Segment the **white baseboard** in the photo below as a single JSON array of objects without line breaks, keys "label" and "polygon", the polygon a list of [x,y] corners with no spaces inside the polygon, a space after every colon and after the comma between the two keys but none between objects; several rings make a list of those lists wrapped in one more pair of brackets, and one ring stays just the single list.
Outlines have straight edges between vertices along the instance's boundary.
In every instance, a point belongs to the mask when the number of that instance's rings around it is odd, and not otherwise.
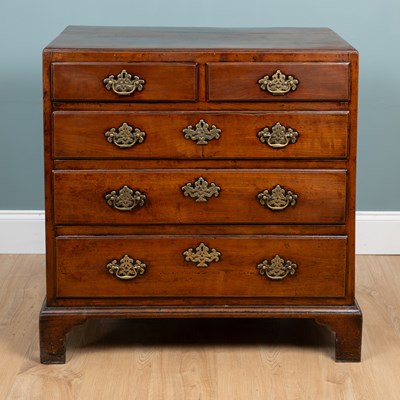
[{"label": "white baseboard", "polygon": [[356,212],[356,254],[400,254],[400,212]]},{"label": "white baseboard", "polygon": [[0,210],[0,253],[4,254],[23,253],[21,254],[45,253],[45,228],[44,211],[38,210],[31,211],[25,210],[14,210],[10,211],[4,210]]},{"label": "white baseboard", "polygon": [[[24,210],[20,211],[14,211],[0,210],[0,253],[5,254],[10,253],[20,253],[24,254],[35,253],[45,253],[45,236],[44,211],[39,210],[29,211]],[[357,212],[356,217],[356,254],[400,254],[400,212]]]}]

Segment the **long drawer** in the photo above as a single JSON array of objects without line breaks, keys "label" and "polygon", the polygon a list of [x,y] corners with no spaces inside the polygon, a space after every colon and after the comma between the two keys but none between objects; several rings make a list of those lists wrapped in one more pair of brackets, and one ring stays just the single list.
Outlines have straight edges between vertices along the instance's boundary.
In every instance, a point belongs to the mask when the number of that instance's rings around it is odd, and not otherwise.
[{"label": "long drawer", "polygon": [[234,158],[238,159],[261,158],[275,159],[282,158],[346,159],[348,152],[348,139],[349,119],[348,112],[298,112],[230,113],[190,112],[183,113],[141,112],[100,112],[58,111],[53,114],[53,158],[58,159],[108,158],[115,159],[133,158],[164,159],[178,158],[183,159],[223,159]]},{"label": "long drawer", "polygon": [[280,236],[226,237],[196,236],[165,237],[127,236],[123,237],[57,237],[56,242],[56,264],[57,298],[84,298],[175,297],[292,297],[296,298],[319,297],[343,297],[345,293],[347,238],[343,237],[301,237]]},{"label": "long drawer", "polygon": [[345,222],[346,188],[346,170],[215,170],[125,170],[103,171],[54,171],[53,176],[54,202],[54,222],[59,225],[88,224],[110,224],[114,225],[135,224],[225,223],[292,224],[296,223],[313,224],[341,224]]}]

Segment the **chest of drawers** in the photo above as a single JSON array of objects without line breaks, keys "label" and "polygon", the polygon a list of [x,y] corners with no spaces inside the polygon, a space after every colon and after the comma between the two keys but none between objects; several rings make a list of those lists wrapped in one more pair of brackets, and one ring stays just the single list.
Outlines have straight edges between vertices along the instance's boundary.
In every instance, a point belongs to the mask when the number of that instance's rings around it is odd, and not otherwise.
[{"label": "chest of drawers", "polygon": [[226,29],[69,27],[43,51],[46,209],[47,296],[40,314],[41,362],[50,363],[65,362],[65,337],[71,328],[91,318],[223,317],[310,318],[330,327],[336,335],[336,359],[344,362],[360,360],[362,316],[355,299],[354,271],[355,172],[357,105],[358,53],[330,29]]}]

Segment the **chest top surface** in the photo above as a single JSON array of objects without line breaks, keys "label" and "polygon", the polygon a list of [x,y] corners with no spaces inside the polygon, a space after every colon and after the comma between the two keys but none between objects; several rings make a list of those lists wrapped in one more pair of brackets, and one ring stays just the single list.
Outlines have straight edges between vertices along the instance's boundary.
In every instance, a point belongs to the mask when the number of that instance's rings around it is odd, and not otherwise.
[{"label": "chest top surface", "polygon": [[106,50],[104,51],[123,50],[129,51],[136,50],[152,50],[175,51],[190,49],[245,50],[274,50],[295,51],[333,51],[354,52],[354,48],[333,31],[327,28],[186,28],[150,27],[105,27],[69,26],[53,41],[46,48],[50,50],[65,49],[83,49],[89,51]]}]

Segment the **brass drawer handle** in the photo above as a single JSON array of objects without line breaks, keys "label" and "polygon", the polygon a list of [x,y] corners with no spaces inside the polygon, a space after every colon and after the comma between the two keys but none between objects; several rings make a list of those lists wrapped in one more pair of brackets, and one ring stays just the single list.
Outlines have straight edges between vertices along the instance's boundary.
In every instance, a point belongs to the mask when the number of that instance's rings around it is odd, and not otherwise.
[{"label": "brass drawer handle", "polygon": [[210,249],[206,244],[202,242],[195,248],[197,249],[190,248],[183,253],[184,259],[188,262],[192,262],[196,264],[196,267],[208,267],[210,262],[219,262],[221,254],[220,252],[213,248]]},{"label": "brass drawer handle", "polygon": [[291,91],[289,90],[295,91],[299,82],[299,81],[292,76],[289,75],[288,77],[279,70],[277,70],[272,76],[271,80],[267,74],[257,82],[262,90],[266,90],[273,95],[284,95]]},{"label": "brass drawer handle", "polygon": [[264,143],[273,148],[281,148],[285,147],[290,143],[296,143],[299,134],[291,128],[287,128],[278,122],[271,128],[266,127],[258,133],[258,137],[261,143]]},{"label": "brass drawer handle", "polygon": [[104,197],[106,201],[109,206],[121,211],[130,211],[136,207],[140,207],[144,205],[146,198],[147,197],[138,190],[132,189],[125,185],[117,192],[113,190]]},{"label": "brass drawer handle", "polygon": [[200,177],[193,183],[189,182],[184,186],[181,189],[183,193],[186,197],[196,198],[195,202],[207,202],[209,198],[213,196],[218,197],[220,192],[221,188],[214,183],[210,183],[202,177]]},{"label": "brass drawer handle", "polygon": [[195,140],[197,145],[207,145],[209,140],[216,139],[220,139],[221,130],[214,125],[211,126],[211,130],[208,123],[202,119],[195,125],[195,130],[191,124],[182,130],[185,135],[183,136],[187,139]]},{"label": "brass drawer handle", "polygon": [[147,266],[146,264],[139,260],[135,260],[127,255],[124,255],[124,257],[118,261],[115,259],[111,262],[106,265],[106,267],[110,274],[114,274],[118,278],[124,280],[130,280],[135,278],[139,275],[143,275],[146,272]]},{"label": "brass drawer handle", "polygon": [[114,75],[110,75],[106,78],[103,81],[107,90],[113,90],[113,92],[119,95],[128,95],[132,94],[136,90],[142,92],[145,81],[139,77],[135,75],[132,80],[132,75],[125,70],[123,70],[117,75],[117,79],[115,79]]},{"label": "brass drawer handle", "polygon": [[297,264],[289,260],[285,260],[278,255],[274,255],[276,256],[270,261],[268,260],[264,260],[256,266],[259,271],[260,275],[264,275],[272,280],[281,280],[285,278],[289,275],[294,275],[297,268]]},{"label": "brass drawer handle", "polygon": [[257,197],[259,200],[260,204],[274,211],[283,210],[289,206],[295,206],[298,196],[290,190],[287,191],[279,185],[277,185],[271,190],[265,190],[257,195]]},{"label": "brass drawer handle", "polygon": [[106,138],[109,143],[112,143],[121,148],[128,148],[133,146],[137,144],[143,143],[144,139],[145,139],[146,133],[137,128],[134,128],[125,122],[117,129],[113,127],[105,133]]}]

